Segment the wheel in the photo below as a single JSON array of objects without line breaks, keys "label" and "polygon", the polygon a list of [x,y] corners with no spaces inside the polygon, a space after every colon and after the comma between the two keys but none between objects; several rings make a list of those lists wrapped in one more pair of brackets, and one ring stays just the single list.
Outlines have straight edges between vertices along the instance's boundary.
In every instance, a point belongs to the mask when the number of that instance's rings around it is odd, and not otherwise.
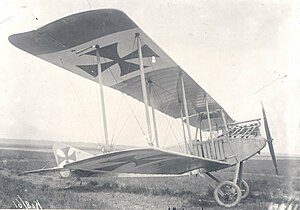
[{"label": "wheel", "polygon": [[249,191],[249,186],[247,182],[246,181],[242,179],[241,185],[240,189],[242,194],[241,199],[244,199],[248,197],[249,193],[250,189]]},{"label": "wheel", "polygon": [[244,180],[242,179],[241,185],[240,189],[242,194],[241,199],[244,199],[248,197],[250,189],[249,190],[249,186],[248,183]]},{"label": "wheel", "polygon": [[240,202],[242,195],[240,188],[234,183],[230,181],[224,181],[220,183],[219,184],[215,189],[214,192],[214,198],[218,204],[227,208],[233,207],[237,205]]}]

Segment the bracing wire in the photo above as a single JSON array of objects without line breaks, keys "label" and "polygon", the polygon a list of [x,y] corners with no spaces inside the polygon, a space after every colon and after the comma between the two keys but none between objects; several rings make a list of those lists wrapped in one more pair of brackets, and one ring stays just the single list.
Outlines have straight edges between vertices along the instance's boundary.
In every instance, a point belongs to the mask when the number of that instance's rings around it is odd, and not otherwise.
[{"label": "bracing wire", "polygon": [[[175,134],[174,130],[172,126],[174,125],[174,121],[173,120],[171,124],[170,121],[167,117],[166,119],[168,120],[166,120],[168,123],[170,127],[170,130],[175,138],[175,139],[179,146],[182,151],[181,145],[180,147],[179,141],[176,134]],[[165,142],[166,144],[166,141]]]},{"label": "bracing wire", "polygon": [[[98,138],[94,129],[93,128],[92,124],[87,116],[87,114],[84,108],[82,103],[81,102],[80,98],[77,93],[71,80],[67,75],[68,82],[70,83],[74,93],[78,101],[82,111],[83,111],[83,113],[92,131],[96,139],[98,139]],[[64,69],[65,67],[64,68],[64,63],[61,57],[60,60],[63,67]]]},{"label": "bracing wire", "polygon": [[174,123],[174,122],[173,120],[171,124],[168,120],[169,126],[169,131],[165,137],[163,144],[163,148],[165,148],[166,143],[169,136],[172,131],[173,135],[174,136],[177,143],[181,152],[184,153],[184,152],[180,143],[176,135],[175,134],[174,130],[173,130],[172,126]]},{"label": "bracing wire", "polygon": [[177,98],[177,95],[174,94],[164,88],[160,85],[152,81],[152,83],[164,91],[172,96]]},{"label": "bracing wire", "polygon": [[[181,151],[182,151],[182,149],[179,143],[177,136],[174,131],[173,126],[172,128],[172,124],[174,124],[173,120],[171,125],[169,118],[168,119],[166,115],[165,114],[161,121],[161,123],[164,118],[165,118],[168,124],[169,124],[170,130],[175,138],[179,146]],[[153,95],[154,93],[158,101],[161,101],[160,97],[156,91],[157,90],[153,89]],[[165,146],[166,142],[166,137],[163,143],[163,146]],[[167,106],[168,109],[170,103],[170,101]]]},{"label": "bracing wire", "polygon": [[[168,123],[170,128],[168,133],[165,138],[163,144],[163,146],[165,146],[167,139],[170,134],[171,131],[176,140],[178,144],[181,151],[183,152],[183,151],[176,135],[172,126],[173,123],[174,125],[174,121],[171,125],[170,120],[166,115],[161,120],[160,124],[164,118],[166,119],[167,123]],[[175,95],[164,88],[159,84],[158,84],[155,82],[151,81],[154,85],[161,89],[165,92],[169,94],[174,97],[174,95],[177,99],[177,95]],[[156,96],[158,103],[162,104],[162,102],[161,98],[157,92],[156,93],[155,88],[153,88],[153,93],[157,95]],[[150,60],[150,58],[148,58],[148,62],[149,62],[154,72],[155,70],[153,64]],[[169,101],[165,110],[164,113],[166,113],[169,108],[171,101]],[[180,136],[182,136],[182,135],[179,131]],[[143,45],[145,44],[143,43],[142,43]],[[159,81],[160,80],[156,81],[159,82]],[[175,125],[176,127],[176,124]]]},{"label": "bracing wire", "polygon": [[[121,128],[114,141],[113,142],[113,146],[114,144],[117,140],[118,140],[121,133],[125,127],[125,126],[127,123],[129,119],[133,113],[134,110],[136,106],[137,102],[136,102],[128,116],[124,122],[122,127]],[[123,96],[125,97],[124,94]]]},{"label": "bracing wire", "polygon": [[169,135],[171,129],[171,125],[169,123],[167,129],[168,127],[168,129],[166,133],[165,137],[163,141],[163,149],[165,147],[166,141]]},{"label": "bracing wire", "polygon": [[[154,93],[158,100],[159,102],[161,100],[159,95],[158,94],[155,90],[154,88],[153,94]],[[164,115],[160,122],[161,123],[163,119],[166,119],[167,122],[169,122],[169,120],[166,115]],[[166,107],[165,112],[167,111],[171,102],[170,101],[167,105],[167,109]],[[181,133],[178,133],[182,136],[180,137],[183,137]],[[175,132],[174,135],[176,138]]]},{"label": "bracing wire", "polygon": [[[112,145],[117,141],[115,140],[119,137],[120,133],[118,134],[116,139],[114,140],[115,133],[116,129],[116,124],[118,123],[115,123],[115,125],[112,138],[111,139],[111,145]],[[118,84],[119,83],[113,72],[111,67],[109,67],[108,70],[112,76],[116,84]],[[119,115],[122,99],[124,97],[124,93],[122,93],[122,97],[120,103],[119,110],[118,108],[118,113],[116,118],[116,122],[117,122]],[[97,100],[98,104],[98,112],[101,119],[100,112],[100,107],[99,100]],[[133,51],[135,44],[136,40],[135,38],[132,46],[132,51]],[[136,117],[137,116],[134,116],[138,123],[141,128],[140,123]],[[122,82],[125,81],[124,79],[120,78],[120,79]],[[107,63],[106,58],[103,57],[105,63],[106,61]],[[128,118],[129,118],[132,113],[133,115],[132,111],[134,110],[131,110],[131,113]],[[129,64],[127,67],[127,72],[129,68]],[[98,95],[97,93],[97,95],[99,99],[99,94],[97,90]],[[145,135],[144,131],[142,129],[143,134]],[[126,122],[128,120],[127,118]],[[125,99],[127,100],[126,97]]]},{"label": "bracing wire", "polygon": [[[126,97],[124,97],[126,102],[127,102],[128,105],[131,111],[130,115],[133,115],[139,126],[141,130],[143,135],[146,136],[146,133],[144,131],[142,126],[137,117],[134,113],[134,108],[133,110],[129,103]],[[151,140],[150,142],[148,138],[146,138],[148,144],[151,145]]]},{"label": "bracing wire", "polygon": [[123,93],[120,100],[118,111],[117,114],[114,128],[111,139],[111,145],[113,145],[113,142],[116,129],[119,116],[121,106],[123,97],[124,97]]},{"label": "bracing wire", "polygon": [[90,3],[89,0],[87,0],[87,2],[89,6],[90,10],[92,8]]}]

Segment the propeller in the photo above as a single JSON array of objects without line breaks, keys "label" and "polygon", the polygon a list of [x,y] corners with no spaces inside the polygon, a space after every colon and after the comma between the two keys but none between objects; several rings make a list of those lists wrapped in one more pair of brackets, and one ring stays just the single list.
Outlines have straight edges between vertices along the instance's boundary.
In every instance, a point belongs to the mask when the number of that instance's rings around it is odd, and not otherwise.
[{"label": "propeller", "polygon": [[271,136],[270,130],[269,128],[267,119],[264,107],[262,102],[261,101],[262,108],[262,112],[263,116],[264,124],[266,135],[268,145],[269,149],[272,159],[275,169],[276,173],[277,176],[278,174],[278,170],[277,163],[274,150],[273,143],[273,138]]}]

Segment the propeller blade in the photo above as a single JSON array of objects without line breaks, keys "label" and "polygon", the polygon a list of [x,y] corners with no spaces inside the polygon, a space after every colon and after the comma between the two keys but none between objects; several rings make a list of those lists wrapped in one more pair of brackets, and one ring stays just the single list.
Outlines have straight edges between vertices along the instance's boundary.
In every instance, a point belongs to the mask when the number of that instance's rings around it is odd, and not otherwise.
[{"label": "propeller blade", "polygon": [[272,159],[275,169],[276,173],[277,176],[278,174],[278,169],[277,162],[274,150],[273,144],[273,140],[271,136],[270,130],[269,128],[267,119],[264,107],[262,102],[261,101],[262,109],[263,117],[265,130],[268,144],[269,149]]}]

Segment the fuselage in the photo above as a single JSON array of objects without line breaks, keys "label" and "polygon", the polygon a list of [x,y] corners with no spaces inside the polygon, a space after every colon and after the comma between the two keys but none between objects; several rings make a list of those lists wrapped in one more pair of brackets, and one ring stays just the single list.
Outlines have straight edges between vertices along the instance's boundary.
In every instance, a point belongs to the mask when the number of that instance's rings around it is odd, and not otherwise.
[{"label": "fuselage", "polygon": [[[245,138],[238,138],[222,137],[207,141],[199,142],[194,142],[193,145],[194,155],[210,159],[213,159],[226,162],[227,163],[234,164],[240,161],[246,160],[253,156],[262,150],[266,145],[266,139],[261,136],[255,136],[257,137]],[[212,143],[214,143],[215,152],[213,152]]]}]

